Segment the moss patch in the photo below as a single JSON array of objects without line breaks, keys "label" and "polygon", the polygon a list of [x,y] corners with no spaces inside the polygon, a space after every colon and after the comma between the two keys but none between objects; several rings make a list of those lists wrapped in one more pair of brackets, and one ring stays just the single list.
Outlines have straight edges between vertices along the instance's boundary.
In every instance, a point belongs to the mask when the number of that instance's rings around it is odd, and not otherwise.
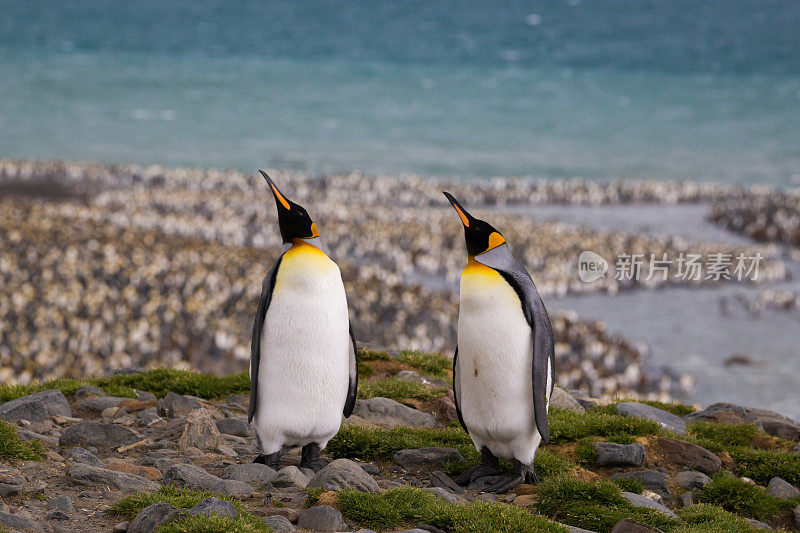
[{"label": "moss patch", "polygon": [[413,428],[400,426],[392,429],[368,428],[353,426],[343,426],[335,437],[329,441],[326,450],[337,458],[344,457],[351,458],[356,457],[363,460],[386,459],[391,459],[394,453],[400,450],[410,448],[418,448],[432,446],[453,447],[459,450],[464,456],[477,456],[470,438],[462,429],[450,426],[442,428]]},{"label": "moss patch", "polygon": [[247,514],[239,514],[235,518],[213,514],[203,516],[183,515],[171,522],[156,529],[153,533],[251,533],[272,531],[261,518]]},{"label": "moss patch", "polygon": [[677,521],[667,518],[654,510],[634,507],[621,496],[619,487],[609,482],[589,482],[565,476],[559,476],[543,481],[539,488],[538,508],[541,513],[563,523],[599,532],[610,531],[619,520],[627,517],[663,530],[669,529],[677,525]]},{"label": "moss patch", "polygon": [[790,511],[800,503],[800,497],[789,500],[779,500],[770,495],[762,488],[726,474],[718,473],[712,477],[712,482],[705,487],[698,497],[698,502],[712,504],[718,506],[729,512],[767,522],[774,520],[780,513]]},{"label": "moss patch", "polygon": [[348,490],[339,493],[339,502],[340,508],[346,517],[362,526],[380,529],[389,529],[404,526],[414,526],[422,522],[453,533],[487,533],[499,531],[531,532],[566,532],[566,529],[540,516],[534,515],[518,507],[496,503],[476,502],[465,505],[456,505],[448,503],[423,490],[408,488],[401,488],[387,491],[381,494],[364,493]]},{"label": "moss patch", "polygon": [[429,387],[425,385],[414,381],[404,380],[396,378],[390,378],[382,380],[364,383],[359,384],[358,393],[358,397],[364,399],[376,397],[384,397],[397,400],[410,399],[428,400],[443,397],[446,393],[448,389],[443,387]]},{"label": "moss patch", "polygon": [[745,520],[715,506],[707,504],[698,504],[678,510],[677,513],[687,524],[671,530],[675,533],[747,533],[763,532],[763,530],[753,527]]},{"label": "moss patch", "polygon": [[772,477],[779,477],[794,485],[800,485],[800,454],[778,450],[760,450],[742,447],[727,449],[736,464],[736,473],[750,478],[761,483],[768,483]]},{"label": "moss patch", "polygon": [[415,350],[405,350],[400,352],[400,354],[397,359],[401,362],[413,367],[422,374],[434,378],[444,379],[448,378],[452,369],[452,360],[440,353],[428,353]]},{"label": "moss patch", "polygon": [[613,414],[600,410],[593,409],[583,413],[555,409],[551,409],[549,417],[550,443],[577,441],[589,437],[611,437],[657,435],[666,435],[661,427],[654,421],[636,417],[627,417]]},{"label": "moss patch", "polygon": [[27,441],[23,440],[16,427],[4,421],[0,420],[0,459],[5,461],[24,460],[41,460],[44,456],[44,448],[41,442],[37,440]]},{"label": "moss patch", "polygon": [[59,389],[66,395],[74,394],[78,387],[84,385],[95,386],[110,395],[134,398],[134,389],[151,392],[160,397],[171,391],[180,394],[189,394],[206,399],[219,399],[233,394],[249,392],[250,385],[249,374],[245,371],[225,376],[220,376],[199,372],[168,369],[157,369],[139,373],[123,375],[119,374],[100,378],[80,380],[62,379],[53,380],[42,383],[25,385],[0,385],[0,403],[19,397],[50,389]]}]

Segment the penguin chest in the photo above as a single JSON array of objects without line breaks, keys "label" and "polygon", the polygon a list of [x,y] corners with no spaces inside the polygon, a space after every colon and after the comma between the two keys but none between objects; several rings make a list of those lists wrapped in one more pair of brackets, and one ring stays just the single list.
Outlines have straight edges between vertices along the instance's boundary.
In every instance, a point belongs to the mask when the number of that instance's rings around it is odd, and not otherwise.
[{"label": "penguin chest", "polygon": [[263,324],[259,376],[259,423],[273,432],[284,435],[284,442],[292,442],[293,438],[337,432],[348,388],[350,339],[348,310],[344,288],[338,267],[320,250],[310,245],[295,245],[284,256],[278,271],[270,305]]},{"label": "penguin chest", "polygon": [[533,333],[523,313],[520,299],[514,290],[497,271],[472,260],[461,277],[458,331],[458,365],[460,393],[460,405],[465,422],[471,433],[485,441],[509,441],[531,432],[533,420],[532,385]]}]

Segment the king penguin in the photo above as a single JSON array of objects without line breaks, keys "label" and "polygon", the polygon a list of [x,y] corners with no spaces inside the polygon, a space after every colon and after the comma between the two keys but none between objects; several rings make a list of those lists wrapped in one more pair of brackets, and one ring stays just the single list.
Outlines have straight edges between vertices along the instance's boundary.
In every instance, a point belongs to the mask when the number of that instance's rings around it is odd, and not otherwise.
[{"label": "king penguin", "polygon": [[301,466],[317,471],[326,465],[319,452],[339,430],[342,416],[349,417],[355,404],[357,388],[357,349],[349,319],[346,295],[339,268],[322,250],[317,227],[303,207],[287,199],[265,172],[260,171],[271,190],[277,206],[279,226],[284,245],[282,253],[264,279],[253,330],[250,367],[251,390],[248,422],[254,423],[260,454],[254,461],[276,468],[284,448],[302,446]]},{"label": "king penguin", "polygon": [[[481,455],[480,463],[457,478],[457,484],[467,485],[480,478],[486,492],[503,493],[524,482],[538,482],[533,463],[539,444],[549,441],[548,418],[549,401],[554,385],[554,343],[551,323],[546,309],[529,273],[513,256],[503,236],[491,225],[470,215],[452,195],[444,192],[464,226],[468,262],[461,276],[457,344],[453,362],[453,383],[458,419]],[[498,458],[509,459],[512,473],[501,475]]]}]

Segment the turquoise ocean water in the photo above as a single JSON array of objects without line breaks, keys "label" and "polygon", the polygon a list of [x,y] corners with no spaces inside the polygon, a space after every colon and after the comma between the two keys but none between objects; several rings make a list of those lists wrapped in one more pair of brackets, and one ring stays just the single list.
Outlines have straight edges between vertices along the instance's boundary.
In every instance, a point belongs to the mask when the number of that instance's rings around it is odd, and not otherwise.
[{"label": "turquoise ocean water", "polygon": [[555,0],[522,2],[276,1],[82,1],[0,0],[0,156],[227,167],[249,171],[265,165],[325,172],[340,170],[441,175],[615,178],[706,179],[737,183],[767,182],[783,186],[800,184],[800,8],[798,1],[690,0]]}]

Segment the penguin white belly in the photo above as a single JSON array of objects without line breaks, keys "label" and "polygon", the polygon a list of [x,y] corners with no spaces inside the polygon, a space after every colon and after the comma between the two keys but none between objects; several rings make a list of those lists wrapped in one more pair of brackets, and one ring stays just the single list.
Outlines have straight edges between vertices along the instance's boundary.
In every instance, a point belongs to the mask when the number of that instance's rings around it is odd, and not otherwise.
[{"label": "penguin white belly", "polygon": [[464,422],[477,449],[487,446],[495,456],[518,460],[524,464],[530,464],[542,439],[536,428],[532,389],[533,332],[523,313],[521,302],[515,291],[498,272],[471,259],[461,278],[458,342],[459,404]]},{"label": "penguin white belly", "polygon": [[265,454],[275,453],[285,446],[300,446],[315,442],[322,448],[338,432],[348,389],[350,344],[348,311],[345,292],[339,269],[321,250],[309,244],[299,243],[285,253],[278,271],[270,305],[265,317],[261,341],[261,352],[258,382],[258,403],[255,415],[255,427]]}]

